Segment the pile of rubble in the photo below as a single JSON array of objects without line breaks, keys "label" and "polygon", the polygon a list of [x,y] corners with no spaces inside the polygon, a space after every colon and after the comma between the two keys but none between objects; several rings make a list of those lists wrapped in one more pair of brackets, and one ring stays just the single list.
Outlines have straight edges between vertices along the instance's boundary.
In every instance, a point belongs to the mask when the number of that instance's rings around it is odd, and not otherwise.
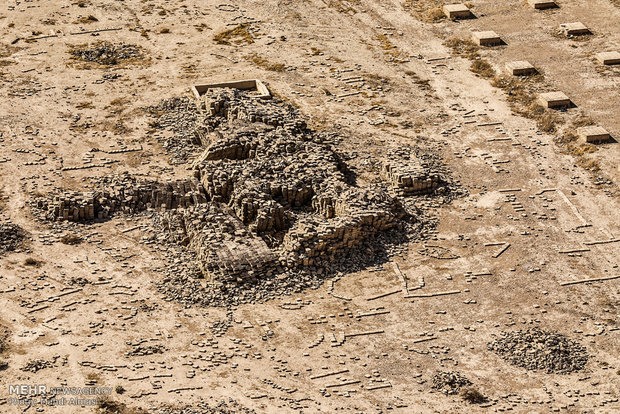
[{"label": "pile of rubble", "polygon": [[42,369],[51,368],[55,366],[56,360],[61,356],[55,356],[50,360],[44,360],[38,359],[29,361],[25,366],[21,368],[21,371],[35,373]]},{"label": "pile of rubble", "polygon": [[193,178],[162,183],[154,181],[143,180],[127,175],[116,175],[98,179],[95,185],[96,190],[86,193],[64,191],[52,197],[38,197],[31,205],[43,213],[38,217],[50,220],[86,221],[97,219],[106,219],[115,213],[134,214],[151,208],[164,209],[186,208],[195,204],[204,204],[206,200],[200,184],[197,180]]},{"label": "pile of rubble", "polygon": [[201,139],[204,135],[206,128],[204,124],[204,115],[202,114],[196,101],[186,97],[175,97],[161,101],[158,105],[145,108],[146,112],[155,119],[148,124],[153,128],[169,130],[173,135],[159,138],[160,143],[163,147],[171,156],[171,163],[177,165],[185,163],[194,156],[200,153],[203,149]]},{"label": "pile of rubble", "polygon": [[121,63],[121,61],[136,58],[142,57],[142,51],[140,47],[135,45],[121,43],[117,44],[113,44],[109,42],[101,42],[91,46],[75,47],[70,50],[70,54],[75,58],[88,62],[94,62],[103,65],[115,65]]},{"label": "pile of rubble", "polygon": [[9,335],[9,331],[8,330],[5,326],[1,325],[0,326],[0,354],[2,354],[7,348],[7,339]]},{"label": "pile of rubble", "polygon": [[566,374],[581,370],[585,367],[589,357],[585,348],[578,343],[560,334],[547,331],[536,327],[523,331],[503,332],[500,338],[488,344],[488,349],[495,352],[511,364],[530,370],[542,370],[549,374]]},{"label": "pile of rubble", "polygon": [[0,225],[0,254],[7,252],[13,251],[21,246],[25,237],[25,233],[23,229],[16,225],[9,222],[2,222]]},{"label": "pile of rubble", "polygon": [[125,357],[146,356],[156,354],[163,354],[167,350],[165,346],[158,344],[156,345],[144,345],[146,346],[139,345],[133,346],[131,350],[125,353]]},{"label": "pile of rubble", "polygon": [[437,391],[441,392],[447,395],[453,395],[458,394],[461,388],[468,386],[472,384],[470,380],[469,380],[458,372],[437,372],[432,378],[432,388]]},{"label": "pile of rubble", "polygon": [[[99,179],[94,190],[87,194],[65,193],[39,199],[34,203],[47,219],[77,221],[107,218],[116,213],[132,214],[155,209],[153,224],[157,231],[143,239],[146,244],[167,244],[179,247],[171,257],[174,272],[169,272],[160,287],[167,297],[189,303],[260,300],[267,299],[274,293],[289,293],[316,285],[328,275],[347,270],[352,271],[387,259],[393,247],[419,236],[423,224],[416,209],[405,206],[405,196],[426,194],[445,189],[446,181],[443,172],[433,171],[430,162],[422,162],[413,148],[402,148],[389,154],[385,166],[385,181],[361,186],[354,185],[347,164],[335,150],[336,135],[310,130],[296,108],[276,98],[269,100],[254,99],[248,92],[232,89],[210,90],[197,104],[182,98],[167,100],[148,110],[157,117],[155,124],[174,133],[169,150],[185,145],[202,148],[202,153],[192,161],[192,175],[186,179],[163,183],[122,175]],[[252,288],[237,289],[241,283],[252,283]],[[187,260],[179,260],[179,250]],[[186,266],[188,260],[198,265]],[[207,285],[197,280],[206,279]]]},{"label": "pile of rubble", "polygon": [[156,414],[250,414],[255,413],[255,411],[242,406],[234,400],[230,399],[227,401],[221,401],[214,405],[212,405],[204,401],[200,401],[194,404],[180,407],[174,407],[168,406],[149,409],[149,413]]},{"label": "pile of rubble", "polygon": [[442,184],[441,179],[438,173],[434,173],[425,168],[418,158],[407,148],[399,148],[388,153],[388,155],[382,166],[382,175],[394,188],[397,194],[405,196],[416,194],[426,194],[435,190]]}]

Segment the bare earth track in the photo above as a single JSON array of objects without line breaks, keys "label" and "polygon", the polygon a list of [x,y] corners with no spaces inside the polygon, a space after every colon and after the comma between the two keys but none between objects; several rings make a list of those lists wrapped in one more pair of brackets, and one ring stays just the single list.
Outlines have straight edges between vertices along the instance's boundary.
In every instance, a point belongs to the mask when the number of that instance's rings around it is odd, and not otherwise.
[{"label": "bare earth track", "polygon": [[[478,0],[468,3],[475,18],[453,21],[443,17],[440,2],[340,0],[266,1],[24,1],[9,0],[0,11],[0,412],[99,413],[413,413],[510,412],[611,413],[620,411],[620,269],[619,148],[615,139],[591,145],[577,136],[580,126],[598,125],[620,140],[620,65],[602,65],[595,55],[620,49],[620,9],[616,0],[559,1],[556,9],[536,10],[523,1]],[[48,396],[15,395],[9,385],[42,384],[51,387],[108,387],[110,396],[66,395],[68,405],[36,404]],[[244,93],[219,89],[198,100],[189,93],[193,84],[260,78],[275,97],[260,104]],[[563,91],[573,104],[553,111],[536,105],[538,93]],[[521,79],[504,74],[507,62],[530,61],[539,74]],[[481,48],[470,42],[472,32],[491,30],[502,38],[502,45]],[[579,21],[590,29],[590,35],[565,36],[559,25]]]}]

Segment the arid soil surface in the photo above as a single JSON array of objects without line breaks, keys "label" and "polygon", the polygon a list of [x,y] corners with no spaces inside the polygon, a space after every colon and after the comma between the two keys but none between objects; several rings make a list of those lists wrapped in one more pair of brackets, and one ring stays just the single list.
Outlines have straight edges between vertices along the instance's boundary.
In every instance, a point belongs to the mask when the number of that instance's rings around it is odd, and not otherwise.
[{"label": "arid soil surface", "polygon": [[[441,17],[439,1],[314,0],[221,2],[209,0],[155,1],[143,0],[5,1],[0,12],[0,412],[99,413],[208,413],[213,412],[302,413],[451,413],[508,412],[612,413],[620,411],[620,168],[620,92],[620,66],[601,65],[595,54],[620,50],[620,5],[617,0],[558,1],[559,8],[537,11],[522,0],[475,0],[468,4],[476,18],[453,21]],[[158,124],[149,109],[172,97],[192,98],[191,85],[259,78],[276,97],[298,109],[314,132],[337,135],[332,147],[347,163],[357,188],[384,183],[379,166],[386,153],[408,147],[439,160],[450,181],[450,193],[401,197],[417,209],[420,224],[400,248],[390,248],[385,260],[314,278],[309,288],[279,291],[264,301],[250,283],[240,285],[253,300],[225,303],[191,303],[163,288],[195,258],[178,252],[158,231],[156,210],[82,222],[52,221],[37,209],[37,201],[65,191],[86,192],[107,176],[125,174],[158,182],[192,177],[192,162],[200,153],[173,143],[175,132]],[[30,397],[9,392],[15,384],[41,384],[50,387],[109,387],[110,396],[67,395],[67,405],[25,405]],[[539,93],[562,91],[573,101],[570,108],[547,111],[534,103]],[[613,139],[587,145],[577,132],[586,124],[604,127]],[[528,60],[540,73],[520,79],[505,73],[507,62]],[[494,30],[503,40],[502,46],[478,47],[470,42],[472,32]],[[560,23],[583,22],[592,33],[573,37],[558,32]]]}]

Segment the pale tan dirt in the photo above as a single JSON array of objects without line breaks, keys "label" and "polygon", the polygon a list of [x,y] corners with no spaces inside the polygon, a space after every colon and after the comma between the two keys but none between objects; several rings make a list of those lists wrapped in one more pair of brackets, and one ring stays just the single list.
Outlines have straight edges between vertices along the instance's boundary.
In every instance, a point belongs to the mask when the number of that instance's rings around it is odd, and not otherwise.
[{"label": "pale tan dirt", "polygon": [[[560,2],[561,9],[537,12],[520,1],[472,1],[477,19],[457,22],[422,23],[403,10],[399,1],[241,1],[220,11],[217,1],[124,1],[67,1],[5,2],[0,9],[0,38],[3,48],[19,37],[14,50],[0,58],[0,133],[0,184],[4,198],[1,215],[30,232],[29,250],[7,254],[0,261],[0,323],[10,329],[9,348],[1,357],[10,367],[0,373],[0,413],[23,412],[9,402],[8,384],[84,385],[94,378],[96,386],[123,386],[127,391],[112,398],[136,408],[232,398],[258,412],[462,413],[498,411],[529,412],[611,413],[619,411],[620,368],[619,279],[567,286],[559,282],[619,275],[620,242],[589,246],[589,251],[570,256],[559,251],[584,248],[583,242],[620,238],[620,201],[613,191],[620,178],[618,144],[602,144],[592,156],[613,185],[594,186],[591,175],[555,145],[552,136],[538,132],[534,122],[511,114],[503,93],[469,71],[470,61],[451,57],[442,41],[478,30],[496,30],[508,45],[481,52],[498,71],[511,60],[528,60],[545,73],[548,82],[571,98],[577,107],[560,114],[568,122],[581,110],[618,139],[620,132],[619,68],[600,68],[592,56],[601,51],[620,50],[620,9],[603,0]],[[408,254],[394,259],[413,287],[424,277],[425,287],[410,293],[461,291],[447,296],[405,299],[402,292],[369,302],[366,298],[399,289],[402,283],[392,264],[345,276],[334,284],[334,293],[351,301],[339,300],[328,293],[330,282],[318,289],[256,305],[234,307],[232,327],[221,337],[212,336],[210,324],[225,317],[225,309],[188,308],[163,300],[153,285],[161,276],[162,258],[140,244],[141,231],[120,232],[137,224],[121,218],[88,225],[89,241],[77,246],[41,243],[50,228],[35,222],[26,203],[33,192],[46,193],[57,187],[83,190],[84,178],[126,171],[162,178],[186,175],[185,167],[171,167],[139,108],[182,94],[194,83],[260,77],[272,91],[298,105],[317,125],[338,130],[363,153],[366,147],[422,141],[436,143],[444,160],[469,195],[435,211],[440,223],[433,244],[449,249],[460,258],[444,261],[419,254],[421,243],[411,244]],[[562,376],[513,367],[485,347],[501,330],[524,329],[531,326],[559,332],[583,343],[592,357],[583,371]],[[69,46],[104,40],[142,45],[151,60],[117,67],[82,69],[70,59]],[[489,399],[478,406],[431,390],[431,376],[437,371],[460,371]],[[96,155],[116,162],[100,168],[62,172],[59,167],[79,165],[90,148],[113,149],[143,145],[142,153]],[[254,44],[239,46],[217,45],[211,38],[230,24],[249,21],[256,30]],[[333,96],[357,90],[334,76],[343,69],[342,77],[362,76],[370,86],[385,78],[384,88],[334,101]],[[583,21],[595,34],[587,40],[563,39],[552,34],[559,23]],[[50,302],[46,300],[67,288],[70,277],[111,280]],[[127,341],[165,345],[165,353],[127,358]],[[126,97],[122,115],[131,131],[118,135],[105,129],[120,116],[111,112],[111,101]],[[284,72],[266,71],[243,57],[254,54],[287,67]],[[397,47],[404,62],[392,62],[375,37],[382,33]],[[94,407],[33,407],[27,412],[91,413]],[[19,370],[33,359],[50,360],[59,355],[54,367],[32,373]],[[379,330],[384,333],[350,338],[341,346],[331,347],[331,335]],[[71,116],[79,114],[94,127],[71,132]],[[380,307],[390,313],[358,319],[346,316],[346,307],[355,315]],[[341,376],[360,383],[328,389],[330,397],[321,394],[320,389],[339,382]],[[392,387],[368,391],[369,377],[386,380]],[[502,246],[484,247],[484,243],[507,242],[512,246],[498,258],[492,257]],[[22,305],[40,300],[50,307],[31,313]],[[430,90],[419,87],[406,70],[430,81]],[[298,310],[284,310],[279,306],[299,300],[310,303]],[[518,213],[505,198],[512,193],[526,211]],[[118,27],[122,30],[79,35],[70,32]],[[557,190],[562,191],[590,226],[583,224]],[[345,369],[346,374],[313,380],[311,376]],[[92,83],[110,73],[122,74],[115,82]],[[27,42],[35,31],[59,36]],[[39,268],[23,265],[27,257],[44,261]],[[90,14],[99,20],[88,25],[74,21]],[[20,89],[36,87],[39,91],[22,99]],[[327,323],[311,324],[308,319],[324,315]],[[142,304],[157,305],[153,311],[139,310]],[[325,339],[319,346],[308,348],[322,334]],[[544,194],[546,201],[536,194],[543,189],[558,189]],[[77,109],[81,102],[90,102],[93,108]],[[169,392],[182,386],[201,389]],[[430,334],[437,339],[414,343]],[[370,123],[385,118],[390,125]],[[375,104],[381,108],[361,114]],[[466,272],[490,274],[471,277]]]}]

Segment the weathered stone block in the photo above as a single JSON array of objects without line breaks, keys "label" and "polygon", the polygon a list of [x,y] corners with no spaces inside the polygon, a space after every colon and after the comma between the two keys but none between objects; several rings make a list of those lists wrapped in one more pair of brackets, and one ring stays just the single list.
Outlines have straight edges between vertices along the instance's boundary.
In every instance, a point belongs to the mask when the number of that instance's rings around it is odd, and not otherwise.
[{"label": "weathered stone block", "polygon": [[483,31],[479,32],[472,32],[472,38],[475,43],[481,46],[494,46],[502,44],[502,40],[496,32],[492,31]]},{"label": "weathered stone block", "polygon": [[560,31],[566,35],[576,36],[579,35],[584,35],[591,34],[591,32],[583,23],[579,22],[574,22],[570,23],[565,23],[560,25]]},{"label": "weathered stone block", "polygon": [[602,52],[597,54],[596,56],[600,63],[604,64],[605,65],[616,65],[620,64],[620,52],[616,51],[611,51],[609,52]]}]

